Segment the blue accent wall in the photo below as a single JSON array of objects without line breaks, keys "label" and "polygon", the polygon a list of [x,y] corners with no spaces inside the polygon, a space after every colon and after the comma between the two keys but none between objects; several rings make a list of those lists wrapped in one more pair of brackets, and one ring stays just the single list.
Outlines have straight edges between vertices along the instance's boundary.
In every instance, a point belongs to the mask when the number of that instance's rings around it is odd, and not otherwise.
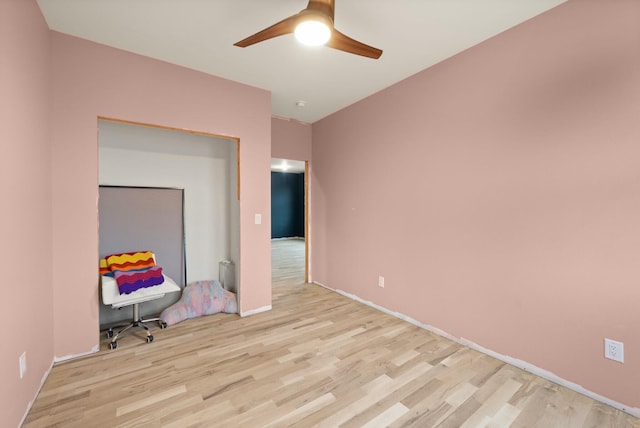
[{"label": "blue accent wall", "polygon": [[272,238],[297,237],[304,237],[304,173],[297,173],[271,172],[271,231]]}]

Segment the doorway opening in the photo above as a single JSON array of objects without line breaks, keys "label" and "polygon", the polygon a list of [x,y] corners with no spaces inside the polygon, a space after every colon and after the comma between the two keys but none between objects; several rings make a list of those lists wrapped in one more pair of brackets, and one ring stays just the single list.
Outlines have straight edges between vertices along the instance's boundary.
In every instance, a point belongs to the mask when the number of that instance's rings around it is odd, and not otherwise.
[{"label": "doorway opening", "polygon": [[272,249],[272,282],[274,287],[301,285],[309,281],[308,185],[308,161],[301,161],[277,158],[273,158],[271,162],[271,227]]}]

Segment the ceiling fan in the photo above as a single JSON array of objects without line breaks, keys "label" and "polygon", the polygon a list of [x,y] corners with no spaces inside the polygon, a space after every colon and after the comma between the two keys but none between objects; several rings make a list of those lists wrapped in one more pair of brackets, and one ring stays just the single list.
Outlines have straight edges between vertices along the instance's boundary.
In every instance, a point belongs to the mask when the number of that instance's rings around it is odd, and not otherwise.
[{"label": "ceiling fan", "polygon": [[334,28],[334,20],[335,0],[309,0],[307,7],[298,13],[282,20],[271,26],[234,44],[236,46],[245,47],[286,34],[295,33],[297,38],[303,43],[311,45],[323,45],[349,53],[376,59],[381,56],[382,50],[362,43],[345,35]]}]

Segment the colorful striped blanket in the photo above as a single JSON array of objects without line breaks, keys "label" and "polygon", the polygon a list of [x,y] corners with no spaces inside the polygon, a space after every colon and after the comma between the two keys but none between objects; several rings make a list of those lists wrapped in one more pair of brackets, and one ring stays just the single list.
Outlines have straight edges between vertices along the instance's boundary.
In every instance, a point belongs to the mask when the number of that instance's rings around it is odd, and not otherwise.
[{"label": "colorful striped blanket", "polygon": [[136,252],[113,254],[106,257],[100,261],[100,273],[103,275],[113,275],[117,282],[120,294],[129,294],[139,289],[162,284],[164,280],[161,267],[156,265],[153,252],[149,251]]}]

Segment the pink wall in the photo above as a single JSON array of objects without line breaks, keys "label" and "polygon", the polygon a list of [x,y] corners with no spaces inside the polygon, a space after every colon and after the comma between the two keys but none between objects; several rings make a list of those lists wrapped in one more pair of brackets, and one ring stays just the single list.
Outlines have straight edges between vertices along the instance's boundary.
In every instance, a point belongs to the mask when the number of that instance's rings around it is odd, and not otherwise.
[{"label": "pink wall", "polygon": [[[98,173],[97,117],[101,116],[237,137],[241,139],[240,269],[241,307],[244,312],[271,305],[269,164],[271,153],[270,141],[271,113],[270,94],[265,91],[58,33],[53,33],[53,118],[52,136],[53,158],[53,207],[54,321],[55,355],[61,357],[89,352],[98,344],[98,279],[95,268],[98,257],[98,230],[97,217]],[[254,225],[254,213],[262,213],[262,225]],[[73,259],[74,273],[69,275],[69,259]]]},{"label": "pink wall", "polygon": [[[50,38],[49,31],[35,1],[3,0],[0,4],[0,94],[0,187],[0,269],[4,286],[0,322],[2,333],[0,348],[0,427],[14,427],[19,424],[29,404],[35,397],[43,377],[53,361],[52,261],[51,210],[51,151],[49,146],[50,82]],[[19,376],[19,357],[24,351],[27,357],[27,371],[23,380]]]},{"label": "pink wall", "polygon": [[[640,408],[640,261],[640,48],[640,2],[629,0],[571,1],[313,125],[313,280],[371,301],[499,353],[525,361],[620,403]],[[605,336],[625,343],[625,364],[603,359],[603,340]],[[377,287],[377,275],[385,276],[385,289]]]},{"label": "pink wall", "polygon": [[311,160],[312,150],[311,146],[312,138],[312,129],[311,125],[294,120],[289,120],[272,116],[271,123],[271,157],[278,158],[304,161]]}]

